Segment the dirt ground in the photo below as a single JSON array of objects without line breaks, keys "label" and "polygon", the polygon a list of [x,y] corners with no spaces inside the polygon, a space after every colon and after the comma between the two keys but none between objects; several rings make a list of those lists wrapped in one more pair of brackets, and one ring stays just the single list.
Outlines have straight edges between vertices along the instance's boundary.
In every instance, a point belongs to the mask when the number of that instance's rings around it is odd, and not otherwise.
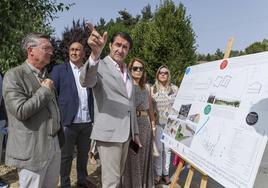
[{"label": "dirt ground", "polygon": [[[6,166],[3,164],[1,164],[0,167],[0,178],[6,182],[8,183],[10,188],[19,188],[18,178],[17,171],[15,168],[11,168]],[[101,177],[100,162],[98,158],[97,160],[97,164],[95,165],[93,165],[88,162],[88,172],[90,181],[96,185],[98,187],[96,188],[101,188]],[[72,165],[71,178],[71,183],[73,188],[77,187],[76,186],[76,157],[73,161]],[[170,186],[162,184],[157,186],[155,187],[157,188],[167,188]],[[175,188],[180,188],[182,187],[178,184],[176,184]],[[185,178],[187,177],[184,177],[182,182],[180,183],[184,184],[185,182]],[[193,186],[193,185],[190,187],[195,188],[200,187],[197,185]],[[173,171],[172,174],[174,174],[175,170],[176,169],[171,170]],[[182,179],[178,180],[181,181]]]},{"label": "dirt ground", "polygon": [[[9,187],[12,188],[19,188],[18,177],[16,169],[8,167],[2,164],[1,166],[0,164],[0,176],[5,182],[9,183]],[[88,167],[88,172],[90,181],[94,183],[98,188],[101,188],[101,184],[100,177],[101,173],[100,168],[100,163],[98,159],[97,161],[99,162],[95,165],[91,165],[89,162]],[[72,187],[75,188],[76,186],[76,160],[74,160],[72,165],[71,178]],[[156,186],[156,188],[167,188],[170,186],[162,185],[164,184]],[[177,188],[181,188],[178,184],[174,187]]]},{"label": "dirt ground", "polygon": [[[0,166],[0,178],[4,180],[4,181],[8,183],[10,188],[19,188],[18,177],[16,169],[5,166],[3,163]],[[89,180],[97,186],[97,188],[101,188],[101,177],[100,162],[98,158],[97,160],[97,164],[93,165],[88,162],[88,168],[87,166],[89,176]],[[182,172],[176,185],[175,184],[175,188],[180,188],[184,186],[188,173],[188,168],[185,168]],[[72,165],[71,178],[71,183],[73,188],[77,187],[76,186],[76,157],[73,161]],[[191,184],[190,188],[196,188],[200,187],[201,175],[200,173],[196,172]],[[224,188],[218,184],[213,180],[209,178],[207,188]],[[174,175],[176,168],[175,166],[171,165],[170,168],[170,172],[172,176]],[[167,188],[170,186],[162,184],[161,185],[157,185],[156,188]]]},{"label": "dirt ground", "polygon": [[[18,178],[17,171],[16,169],[8,167],[2,164],[0,166],[0,175],[1,179],[2,179],[10,185],[9,187],[12,188],[19,188]],[[88,170],[89,178],[97,187],[101,187],[100,180],[100,172],[101,174],[99,162],[98,160],[98,164],[94,165],[88,164]],[[73,160],[71,175],[71,179],[72,187],[76,187],[76,160]]]}]

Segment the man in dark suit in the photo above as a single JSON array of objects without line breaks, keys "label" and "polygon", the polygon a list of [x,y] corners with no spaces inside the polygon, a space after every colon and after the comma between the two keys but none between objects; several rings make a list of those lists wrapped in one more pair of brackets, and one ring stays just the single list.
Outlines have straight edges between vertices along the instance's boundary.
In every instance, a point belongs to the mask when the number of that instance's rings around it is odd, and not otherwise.
[{"label": "man in dark suit", "polygon": [[60,147],[64,142],[63,132],[60,123],[60,115],[56,99],[53,81],[47,78],[46,70],[45,66],[50,63],[50,59],[53,53],[53,48],[48,36],[37,33],[29,33],[22,41],[22,49],[28,57],[23,64],[8,71],[5,75],[3,82],[3,95],[9,122],[8,131],[8,136],[5,161],[8,166],[13,166],[18,168],[19,179],[20,187],[55,187],[57,186],[60,169],[60,162],[61,154]]},{"label": "man in dark suit", "polygon": [[51,77],[54,82],[58,95],[58,99],[61,116],[61,121],[64,127],[65,138],[66,142],[62,150],[61,165],[61,187],[71,187],[70,180],[70,176],[72,161],[73,160],[74,146],[77,145],[77,185],[83,187],[87,187],[89,183],[86,178],[87,176],[87,168],[88,154],[90,146],[90,136],[92,128],[93,116],[93,99],[91,90],[86,88],[82,88],[79,79],[80,73],[83,66],[83,61],[85,57],[85,50],[81,43],[77,42],[73,42],[69,48],[69,62],[55,66],[51,73]]}]

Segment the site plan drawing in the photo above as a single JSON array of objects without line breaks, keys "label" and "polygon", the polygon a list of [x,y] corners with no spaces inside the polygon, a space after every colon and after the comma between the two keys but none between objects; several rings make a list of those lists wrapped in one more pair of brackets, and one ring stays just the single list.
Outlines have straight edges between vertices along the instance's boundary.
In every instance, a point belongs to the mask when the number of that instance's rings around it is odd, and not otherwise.
[{"label": "site plan drawing", "polygon": [[253,187],[254,183],[267,141],[268,125],[268,52],[264,52],[255,54],[220,60],[188,67],[186,71],[177,95],[162,136],[162,141],[185,159],[225,187],[238,188],[249,188]]}]

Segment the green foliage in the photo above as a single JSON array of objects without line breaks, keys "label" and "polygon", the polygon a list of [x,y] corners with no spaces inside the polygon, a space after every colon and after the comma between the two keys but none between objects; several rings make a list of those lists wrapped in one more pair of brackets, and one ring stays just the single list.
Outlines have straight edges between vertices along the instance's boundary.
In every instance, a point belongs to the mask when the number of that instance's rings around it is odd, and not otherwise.
[{"label": "green foliage", "polygon": [[[214,54],[212,54],[208,53],[207,55],[201,54],[199,54],[197,55],[198,63],[201,63],[213,61],[223,59],[224,55],[224,53],[219,49],[218,48]],[[231,50],[230,55],[230,57],[234,57],[238,56],[245,55],[245,52],[236,50]]]},{"label": "green foliage", "polygon": [[234,57],[241,56],[247,54],[243,51],[235,50],[231,50],[230,57]]},{"label": "green foliage", "polygon": [[252,44],[245,49],[245,53],[248,54],[256,53],[266,51],[268,50],[268,40],[266,39],[265,39],[261,42],[256,42]]},{"label": "green foliage", "polygon": [[[257,53],[261,52],[268,51],[268,40],[266,39],[265,39],[261,42],[255,42],[250,45],[247,47],[246,47],[244,51],[242,50],[231,50],[230,57],[235,57],[244,55],[249,54]],[[223,59],[224,55],[224,53],[219,49],[217,49],[215,53],[216,54],[210,54],[208,53],[207,55],[203,54],[198,54],[197,58],[198,60],[198,62],[206,62],[218,60]]]},{"label": "green foliage", "polygon": [[142,21],[148,21],[152,19],[153,18],[153,14],[151,10],[151,6],[149,4],[143,8],[141,12],[142,14],[142,18],[141,16]]},{"label": "green foliage", "polygon": [[40,32],[48,34],[52,34],[53,30],[50,26],[50,21],[54,19],[55,15],[58,11],[62,11],[69,8],[72,5],[65,5],[62,3],[56,4],[55,1],[49,0],[26,0],[22,1],[18,0],[1,0],[0,7],[0,18],[1,16],[0,25],[0,36],[1,40],[0,47],[0,71],[5,72],[10,68],[22,63],[25,58],[22,53],[20,49],[20,44],[21,40],[27,33],[32,32]]},{"label": "green foliage", "polygon": [[91,52],[91,50],[87,44],[87,40],[89,36],[90,32],[88,28],[85,25],[85,20],[83,20],[80,24],[80,20],[76,21],[73,21],[71,27],[65,27],[65,29],[62,35],[62,39],[59,44],[59,50],[62,55],[61,56],[63,61],[67,61],[69,60],[69,56],[68,53],[69,47],[73,42],[77,42],[81,43],[84,47],[86,52],[86,58],[88,58]]},{"label": "green foliage", "polygon": [[[224,54],[220,49],[217,49],[214,54],[196,54],[196,37],[191,25],[191,17],[186,15],[186,8],[180,3],[177,7],[172,0],[161,0],[159,5],[153,13],[149,4],[141,10],[141,15],[133,16],[125,10],[118,11],[119,17],[114,20],[112,19],[107,22],[101,17],[95,28],[102,34],[108,30],[108,41],[102,53],[102,57],[106,56],[109,52],[109,42],[113,33],[120,31],[130,33],[133,39],[134,45],[126,61],[127,63],[134,57],[138,57],[144,60],[146,64],[150,82],[154,80],[156,70],[162,65],[167,65],[171,71],[172,78],[172,82],[179,84],[184,74],[186,67],[193,65],[198,61],[212,61],[222,59]],[[0,14],[1,18],[0,23],[0,36],[1,40],[0,47],[0,71],[5,72],[10,68],[22,63],[25,59],[20,49],[20,42],[27,32],[40,32],[48,34],[52,34],[54,30],[51,28],[50,23],[56,16],[57,12],[67,10],[74,4],[66,5],[62,3],[58,3],[54,0],[1,0],[0,7]],[[76,41],[80,41],[85,46],[87,55],[91,52],[86,42],[89,32],[85,27],[85,23],[78,20],[73,22],[71,27],[64,30],[62,40],[58,39],[52,38],[52,43],[55,49],[51,64],[65,62],[68,58],[68,48],[71,42]],[[247,47],[244,51],[232,50],[230,56],[231,57],[260,52],[268,50],[268,40],[266,38],[261,42],[256,42]]]},{"label": "green foliage", "polygon": [[195,35],[192,28],[189,16],[186,16],[186,11],[185,7],[181,4],[177,7],[173,2],[169,0],[165,0],[159,7],[156,11],[152,20],[153,21],[142,22],[138,23],[132,31],[132,35],[135,43],[133,51],[131,55],[139,57],[143,59],[147,62],[147,68],[150,80],[154,79],[155,73],[159,66],[163,65],[167,65],[171,71],[172,79],[171,77],[172,82],[179,84],[184,74],[184,70],[189,66],[195,64],[196,60],[195,49],[196,51],[195,42]]},{"label": "green foliage", "polygon": [[96,28],[99,32],[102,35],[106,30],[108,33],[108,40],[107,44],[103,50],[103,54],[102,52],[101,57],[102,58],[107,55],[108,55],[109,51],[109,43],[113,34],[117,32],[125,32],[130,33],[132,28],[136,25],[139,20],[139,16],[138,16],[135,18],[125,10],[122,10],[118,12],[120,16],[116,20],[116,22],[113,22],[115,21],[111,19],[108,23],[105,23],[104,19],[102,17],[100,20],[96,27]]},{"label": "green foliage", "polygon": [[119,15],[120,13],[121,17],[117,18],[116,23],[125,25],[126,26],[130,26],[130,27],[136,24],[139,19],[140,16],[138,16],[135,18],[133,18],[133,16],[125,10],[121,10],[120,12],[119,10]]},{"label": "green foliage", "polygon": [[161,66],[161,62],[159,62],[159,56],[155,56],[156,53],[157,55],[157,49],[161,48],[160,43],[161,43],[160,39],[159,34],[156,29],[151,22],[146,22],[140,21],[135,27],[132,31],[131,34],[134,40],[133,41],[134,45],[132,50],[129,56],[130,59],[136,57],[138,57],[142,59],[146,62],[146,69],[150,80],[152,81],[154,78],[155,73],[157,69]]},{"label": "green foliage", "polygon": [[224,53],[218,48],[215,53],[214,56],[215,54],[215,59],[223,59],[224,55]]},{"label": "green foliage", "polygon": [[[171,0],[166,0],[157,8],[155,13],[152,13],[150,5],[148,5],[142,9],[141,14],[134,17],[125,10],[118,11],[120,16],[115,20],[110,20],[107,24],[102,17],[96,27],[96,28],[102,35],[104,31],[108,31],[108,44],[112,35],[112,34],[119,31],[123,31],[128,33],[132,36],[134,45],[126,61],[129,62],[131,58],[138,57],[143,59],[146,63],[149,79],[152,83],[154,79],[156,71],[161,65],[167,65],[171,71],[172,78],[172,82],[179,84],[184,74],[184,70],[189,66],[195,64],[196,60],[195,49],[196,51],[195,40],[195,35],[192,29],[191,21],[189,16],[186,16],[186,8],[181,4],[177,7]],[[102,53],[102,58],[110,52],[107,44]]]}]

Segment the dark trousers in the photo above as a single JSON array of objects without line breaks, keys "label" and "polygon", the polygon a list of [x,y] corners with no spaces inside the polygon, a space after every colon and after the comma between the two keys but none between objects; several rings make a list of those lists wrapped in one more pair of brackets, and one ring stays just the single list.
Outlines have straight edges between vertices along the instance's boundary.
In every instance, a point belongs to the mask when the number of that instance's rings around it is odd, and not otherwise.
[{"label": "dark trousers", "polygon": [[64,127],[65,139],[65,143],[62,150],[61,159],[61,164],[60,173],[61,179],[61,187],[68,188],[72,187],[71,186],[70,179],[70,175],[74,153],[74,147],[76,144],[77,148],[77,183],[82,184],[84,184],[86,180],[87,174],[87,170],[88,154],[90,147],[90,136],[92,129],[92,123],[76,123],[68,127]]}]

